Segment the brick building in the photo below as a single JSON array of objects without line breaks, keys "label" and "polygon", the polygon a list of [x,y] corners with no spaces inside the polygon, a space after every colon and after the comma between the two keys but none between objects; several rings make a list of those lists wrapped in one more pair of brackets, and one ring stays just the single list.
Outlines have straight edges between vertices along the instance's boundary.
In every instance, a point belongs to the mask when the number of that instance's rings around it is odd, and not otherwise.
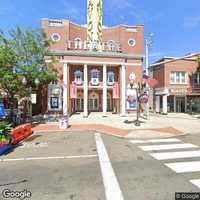
[{"label": "brick building", "polygon": [[[98,21],[96,17],[92,18],[92,13],[101,12],[101,1],[95,6],[90,6],[94,1],[88,0],[88,21],[87,25],[79,25],[67,20],[42,19],[42,28],[48,37],[54,42],[50,49],[50,55],[54,55],[60,61],[56,65],[59,78],[58,82],[49,84],[47,94],[47,98],[42,100],[47,102],[47,106],[43,101],[43,112],[53,113],[58,112],[64,114],[78,112],[83,112],[83,116],[88,116],[88,112],[102,112],[102,115],[106,115],[107,112],[114,112],[123,115],[136,108],[127,102],[127,94],[129,87],[129,76],[134,73],[137,82],[141,81],[142,77],[143,67],[144,41],[144,29],[143,25],[133,25],[135,26],[120,25],[113,27],[108,27],[102,26],[101,16]],[[47,56],[46,62],[52,62]],[[102,13],[97,13],[93,16],[100,15]],[[96,10],[90,10],[97,8]]]},{"label": "brick building", "polygon": [[180,113],[189,112],[200,112],[200,76],[199,65],[197,61],[198,53],[194,54],[190,54],[180,58],[166,57],[159,60],[150,66],[150,73],[152,77],[158,80],[158,84],[154,90],[153,95],[152,107],[156,112],[165,114],[168,112],[182,112]]}]

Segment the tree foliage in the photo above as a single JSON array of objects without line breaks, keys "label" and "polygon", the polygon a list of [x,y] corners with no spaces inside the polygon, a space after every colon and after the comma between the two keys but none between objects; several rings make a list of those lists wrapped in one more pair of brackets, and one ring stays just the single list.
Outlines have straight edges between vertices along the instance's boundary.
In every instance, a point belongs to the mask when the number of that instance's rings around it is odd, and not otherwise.
[{"label": "tree foliage", "polygon": [[198,69],[200,72],[200,54],[197,58],[198,65]]},{"label": "tree foliage", "polygon": [[[57,74],[53,66],[54,62],[46,66],[45,57],[48,53],[50,42],[42,31],[38,30],[23,30],[18,27],[13,29],[7,34],[5,34],[0,30],[0,91],[3,91],[9,97],[11,110],[13,108],[13,104],[15,96],[26,97],[30,92],[29,87],[37,89],[35,81],[36,79],[39,80],[39,84],[42,85],[48,84],[50,82],[57,79]],[[23,85],[22,80],[24,78],[26,78],[26,85]]]},{"label": "tree foliage", "polygon": [[18,27],[15,29],[10,31],[10,35],[12,39],[12,46],[18,58],[17,67],[18,72],[20,72],[25,77],[28,82],[27,83],[28,86],[35,87],[35,78],[39,79],[40,83],[41,84],[45,84],[50,82],[51,81],[56,79],[56,72],[54,68],[53,67],[53,63],[48,65],[48,67],[45,63],[45,57],[48,53],[49,48],[50,44],[50,41],[46,39],[46,35],[42,32],[39,30],[26,30],[24,31]]},{"label": "tree foliage", "polygon": [[14,98],[15,95],[20,91],[24,91],[24,88],[22,83],[20,80],[21,74],[17,74],[14,69],[17,63],[17,56],[12,48],[7,42],[3,41],[1,41],[0,50],[0,89],[7,94],[9,98]]}]

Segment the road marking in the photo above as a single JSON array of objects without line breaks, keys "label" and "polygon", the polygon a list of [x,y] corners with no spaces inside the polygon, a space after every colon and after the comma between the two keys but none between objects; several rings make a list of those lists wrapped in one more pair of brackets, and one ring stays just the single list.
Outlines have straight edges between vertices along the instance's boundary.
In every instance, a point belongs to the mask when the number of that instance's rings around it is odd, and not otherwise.
[{"label": "road marking", "polygon": [[21,148],[43,148],[48,147],[48,143],[46,142],[31,143],[30,141],[30,143],[26,142],[21,143],[21,146],[18,147]]},{"label": "road marking", "polygon": [[138,147],[145,151],[161,150],[177,149],[190,148],[197,148],[198,146],[188,143],[183,143],[185,144],[175,144],[159,145],[154,145],[144,146],[140,146]]},{"label": "road marking", "polygon": [[20,161],[24,161],[39,160],[46,160],[61,159],[66,159],[81,158],[89,158],[98,157],[98,155],[80,155],[78,156],[64,156],[48,157],[35,157],[19,158],[4,159],[0,159],[0,162],[5,162]]},{"label": "road marking", "polygon": [[143,140],[130,140],[131,143],[134,144],[147,143]]},{"label": "road marking", "polygon": [[123,195],[122,193],[118,182],[111,164],[109,157],[102,139],[100,134],[96,132],[95,137],[96,143],[99,159],[103,180],[105,191],[106,199],[109,200],[124,200]]},{"label": "road marking", "polygon": [[130,140],[130,142],[134,144],[149,143],[161,143],[176,142],[183,142],[179,139],[175,138],[171,138],[167,139],[159,139],[145,140]]},{"label": "road marking", "polygon": [[195,172],[200,171],[200,161],[193,161],[191,162],[183,162],[169,163],[165,163],[165,165],[177,173]]},{"label": "road marking", "polygon": [[200,188],[200,179],[193,179],[195,180],[190,180],[191,184],[192,183],[199,188]]},{"label": "road marking", "polygon": [[170,138],[166,139],[155,139],[149,140],[150,142],[155,143],[164,143],[167,142],[165,143],[172,142],[183,142],[179,139],[175,138]]},{"label": "road marking", "polygon": [[196,157],[200,157],[200,151],[181,151],[179,152],[173,152],[157,153],[151,153],[150,155],[154,158],[158,160],[176,159],[181,158],[187,158]]}]

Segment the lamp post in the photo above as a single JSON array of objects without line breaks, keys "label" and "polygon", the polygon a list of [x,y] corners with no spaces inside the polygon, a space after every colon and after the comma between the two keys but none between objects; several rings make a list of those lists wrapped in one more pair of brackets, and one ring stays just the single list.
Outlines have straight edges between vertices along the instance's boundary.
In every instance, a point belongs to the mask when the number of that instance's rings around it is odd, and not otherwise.
[{"label": "lamp post", "polygon": [[[153,42],[153,38],[154,34],[152,33],[150,33],[145,41],[145,47],[146,51],[145,52],[146,56],[145,54],[146,59],[145,66],[145,75],[148,76],[149,76],[149,48],[152,46]],[[149,100],[146,104],[146,116],[148,120],[149,117]],[[145,89],[147,93],[148,97],[149,95],[149,87],[147,82],[145,88]]]},{"label": "lamp post", "polygon": [[137,76],[133,73],[132,72],[129,76],[130,86],[131,90],[134,89],[135,89],[136,93],[136,97],[137,101],[136,100],[137,104],[136,111],[136,115],[135,126],[140,126],[139,115],[139,101],[138,101],[139,99],[138,84],[135,83],[136,77]]}]

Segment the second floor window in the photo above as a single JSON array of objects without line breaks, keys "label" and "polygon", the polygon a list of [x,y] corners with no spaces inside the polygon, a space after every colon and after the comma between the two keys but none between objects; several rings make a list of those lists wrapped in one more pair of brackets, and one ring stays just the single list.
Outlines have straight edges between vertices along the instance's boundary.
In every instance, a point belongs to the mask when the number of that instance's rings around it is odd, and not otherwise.
[{"label": "second floor window", "polygon": [[198,85],[200,85],[200,72],[196,73],[193,75],[193,84]]},{"label": "second floor window", "polygon": [[185,72],[171,72],[170,75],[170,83],[173,84],[187,84],[187,73]]},{"label": "second floor window", "polygon": [[94,69],[92,70],[91,71],[91,84],[94,85],[99,85],[100,79],[99,81],[100,77],[100,73],[99,70],[95,69]]},{"label": "second floor window", "polygon": [[82,49],[82,42],[80,38],[76,38],[74,41],[74,48],[77,49]]},{"label": "second floor window", "polygon": [[109,85],[113,85],[114,83],[114,72],[111,71],[107,73],[107,84]]},{"label": "second floor window", "polygon": [[83,77],[83,73],[82,72],[78,70],[79,71],[75,71],[74,76],[74,80],[77,85],[82,85]]}]

